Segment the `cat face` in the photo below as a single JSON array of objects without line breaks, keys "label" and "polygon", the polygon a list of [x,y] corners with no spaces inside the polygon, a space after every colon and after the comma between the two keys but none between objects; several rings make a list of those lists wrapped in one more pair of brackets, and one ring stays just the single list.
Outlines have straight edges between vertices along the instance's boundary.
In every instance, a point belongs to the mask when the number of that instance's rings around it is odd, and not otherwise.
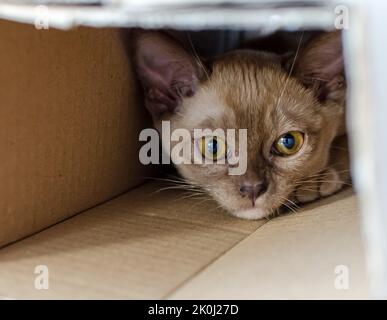
[{"label": "cat face", "polygon": [[[225,131],[229,129],[247,129],[246,172],[241,175],[229,175],[227,158],[241,156],[235,151],[228,150],[228,145],[218,136],[195,137],[191,140],[192,156],[205,156],[209,153],[216,158],[220,156],[226,158],[224,164],[181,164],[176,167],[184,178],[206,190],[220,205],[235,216],[247,219],[258,219],[268,216],[289,200],[297,185],[307,178],[322,171],[327,165],[332,141],[342,131],[344,120],[344,103],[341,84],[338,77],[342,75],[342,67],[332,75],[323,74],[314,69],[305,76],[303,69],[293,62],[294,76],[290,76],[279,56],[253,51],[235,51],[216,58],[211,65],[211,69],[206,69],[171,39],[156,33],[148,33],[139,38],[139,48],[156,46],[161,56],[148,55],[150,51],[137,50],[136,63],[139,77],[144,86],[147,109],[151,111],[156,129],[161,127],[161,121],[169,121],[172,130],[183,128],[191,132],[195,129],[221,129]],[[322,83],[312,82],[310,86],[311,78],[328,79]],[[302,55],[310,54],[316,44],[312,44]],[[310,85],[305,84],[302,77],[308,81]]]}]

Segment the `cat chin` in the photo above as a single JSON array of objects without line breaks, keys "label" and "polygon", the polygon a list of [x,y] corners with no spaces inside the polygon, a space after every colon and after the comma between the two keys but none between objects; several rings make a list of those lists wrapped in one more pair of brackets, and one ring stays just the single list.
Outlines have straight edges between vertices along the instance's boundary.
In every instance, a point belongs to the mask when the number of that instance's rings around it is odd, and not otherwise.
[{"label": "cat chin", "polygon": [[262,219],[268,216],[268,211],[262,208],[253,208],[251,209],[238,211],[234,211],[232,214],[237,217],[242,219],[249,220],[257,220]]}]

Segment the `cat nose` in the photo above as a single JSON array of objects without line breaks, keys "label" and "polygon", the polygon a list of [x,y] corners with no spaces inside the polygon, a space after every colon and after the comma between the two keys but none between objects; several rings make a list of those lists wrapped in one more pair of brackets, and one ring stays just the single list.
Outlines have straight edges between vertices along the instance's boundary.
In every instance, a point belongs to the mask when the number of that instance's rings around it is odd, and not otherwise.
[{"label": "cat nose", "polygon": [[240,188],[240,192],[243,197],[247,196],[252,202],[253,208],[255,205],[255,200],[267,191],[267,183],[263,182],[259,182],[261,183],[253,184],[243,184]]}]

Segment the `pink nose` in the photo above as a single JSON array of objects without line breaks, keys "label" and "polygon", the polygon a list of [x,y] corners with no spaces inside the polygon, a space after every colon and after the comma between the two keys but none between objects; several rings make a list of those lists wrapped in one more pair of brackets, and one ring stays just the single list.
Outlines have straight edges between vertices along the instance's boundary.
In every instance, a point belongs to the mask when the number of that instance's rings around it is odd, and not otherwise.
[{"label": "pink nose", "polygon": [[247,196],[252,202],[253,207],[255,206],[255,202],[258,197],[259,197],[267,191],[267,184],[263,182],[254,185],[246,183],[242,184],[239,191],[243,197]]}]

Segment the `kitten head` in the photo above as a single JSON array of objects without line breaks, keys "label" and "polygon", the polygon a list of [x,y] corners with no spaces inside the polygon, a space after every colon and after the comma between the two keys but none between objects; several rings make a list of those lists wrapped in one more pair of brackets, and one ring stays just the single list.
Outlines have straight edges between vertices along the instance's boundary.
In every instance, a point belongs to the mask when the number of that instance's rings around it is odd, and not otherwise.
[{"label": "kitten head", "polygon": [[170,121],[171,129],[185,128],[191,132],[195,129],[247,129],[247,169],[243,175],[229,175],[228,157],[239,156],[230,154],[224,141],[217,137],[200,137],[191,141],[193,157],[198,155],[205,157],[208,152],[216,158],[219,154],[226,159],[225,164],[181,164],[176,166],[183,177],[206,190],[219,204],[235,216],[248,219],[259,219],[267,216],[286,203],[298,184],[308,177],[319,173],[327,166],[331,144],[335,137],[344,133],[344,108],[345,96],[344,71],[339,33],[324,34],[313,40],[290,59],[267,53],[243,50],[231,52],[215,58],[208,67],[173,39],[162,33],[145,32],[139,34],[136,41],[135,62],[136,70],[145,92],[145,103],[153,118],[155,127],[160,128],[162,121]]}]

